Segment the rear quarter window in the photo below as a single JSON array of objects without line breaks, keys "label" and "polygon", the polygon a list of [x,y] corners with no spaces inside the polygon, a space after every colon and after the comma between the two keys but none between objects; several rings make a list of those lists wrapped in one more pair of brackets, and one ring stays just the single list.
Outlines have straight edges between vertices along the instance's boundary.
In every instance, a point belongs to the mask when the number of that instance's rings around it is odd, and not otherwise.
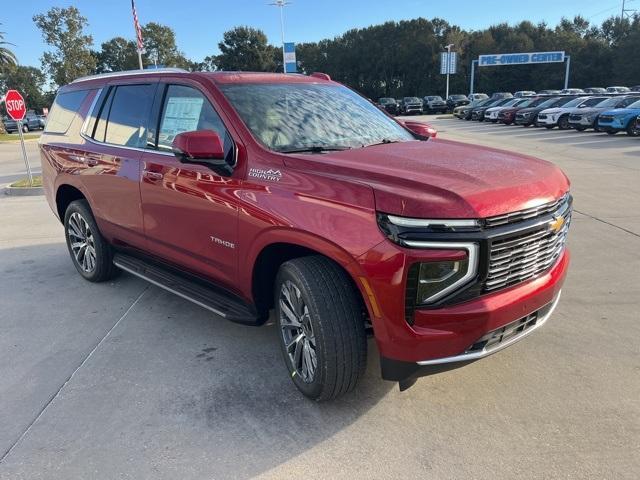
[{"label": "rear quarter window", "polygon": [[88,94],[90,90],[82,90],[63,93],[57,95],[47,119],[45,133],[54,133],[63,134],[67,132],[81,105]]}]

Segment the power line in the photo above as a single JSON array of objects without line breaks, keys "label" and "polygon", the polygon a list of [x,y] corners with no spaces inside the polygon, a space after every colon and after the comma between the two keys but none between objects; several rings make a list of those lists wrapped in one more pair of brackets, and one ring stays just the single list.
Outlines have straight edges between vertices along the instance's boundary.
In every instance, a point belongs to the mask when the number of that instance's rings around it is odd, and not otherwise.
[{"label": "power line", "polygon": [[628,4],[634,0],[622,0],[621,20],[622,19],[626,19],[624,18],[632,19],[637,12],[638,12],[638,8],[628,8]]}]

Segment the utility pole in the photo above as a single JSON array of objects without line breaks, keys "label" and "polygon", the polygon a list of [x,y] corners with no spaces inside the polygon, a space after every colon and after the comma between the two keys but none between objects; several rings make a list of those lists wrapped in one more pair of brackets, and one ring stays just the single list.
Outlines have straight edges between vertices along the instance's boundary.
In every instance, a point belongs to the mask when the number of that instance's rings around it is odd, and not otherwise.
[{"label": "utility pole", "polygon": [[268,5],[279,7],[280,13],[281,38],[282,48],[283,73],[287,73],[286,70],[285,53],[285,49],[284,22],[283,11],[284,7],[290,5],[291,2],[284,0],[276,0]]},{"label": "utility pole", "polygon": [[446,87],[445,102],[447,98],[448,100],[449,94],[449,83],[450,79],[451,63],[451,48],[455,45],[453,44],[449,44],[445,47],[447,50],[447,55],[446,76]]},{"label": "utility pole", "polygon": [[626,0],[623,0],[622,2],[621,21],[625,18],[633,19],[632,18],[637,11],[637,9],[633,8],[627,8],[626,5]]}]

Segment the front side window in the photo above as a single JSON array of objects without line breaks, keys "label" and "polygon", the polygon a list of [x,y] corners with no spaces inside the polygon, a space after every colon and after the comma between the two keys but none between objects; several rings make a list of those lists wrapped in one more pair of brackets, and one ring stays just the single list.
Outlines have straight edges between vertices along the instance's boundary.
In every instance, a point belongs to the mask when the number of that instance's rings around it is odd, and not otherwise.
[{"label": "front side window", "polygon": [[90,90],[82,90],[58,94],[55,99],[54,103],[49,114],[45,130],[46,133],[66,133],[81,105]]},{"label": "front side window", "polygon": [[415,140],[412,135],[373,105],[348,88],[340,85],[304,84],[222,84],[220,88],[254,136],[271,150],[283,152],[311,148],[357,148],[381,142]]},{"label": "front side window", "polygon": [[223,142],[228,135],[221,119],[211,104],[199,90],[188,86],[180,85],[168,85],[165,97],[158,135],[158,150],[171,151],[174,138],[181,133],[202,130],[212,130],[216,132]]}]

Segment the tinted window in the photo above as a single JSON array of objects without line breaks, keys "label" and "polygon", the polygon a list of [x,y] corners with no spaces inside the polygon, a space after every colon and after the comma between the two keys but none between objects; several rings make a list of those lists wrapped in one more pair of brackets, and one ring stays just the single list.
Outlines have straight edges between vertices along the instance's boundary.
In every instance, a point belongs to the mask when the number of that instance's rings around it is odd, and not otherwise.
[{"label": "tinted window", "polygon": [[66,133],[82,103],[88,94],[89,90],[76,91],[58,94],[56,98],[49,114],[45,131],[48,133]]},{"label": "tinted window", "polygon": [[[97,113],[97,120],[94,132],[91,136],[97,141],[103,142],[105,141],[106,127],[113,97],[115,92],[115,87],[113,87],[103,92],[103,98],[99,100],[98,105],[99,105],[99,109]],[[105,94],[107,97],[105,102],[104,98]]]},{"label": "tinted window", "polygon": [[586,101],[581,105],[584,105],[585,107],[589,107],[597,105],[607,99],[599,98],[594,98]]},{"label": "tinted window", "polygon": [[179,85],[170,85],[167,89],[161,117],[158,139],[158,149],[171,151],[172,143],[176,135],[185,132],[203,130],[214,130],[225,143],[225,149],[231,146],[231,142],[221,119],[211,104],[200,91],[191,87]]},{"label": "tinted window", "polygon": [[128,85],[116,87],[110,106],[106,128],[105,142],[116,145],[139,148],[145,147],[147,140],[147,127],[151,106],[153,102],[156,85]]}]

